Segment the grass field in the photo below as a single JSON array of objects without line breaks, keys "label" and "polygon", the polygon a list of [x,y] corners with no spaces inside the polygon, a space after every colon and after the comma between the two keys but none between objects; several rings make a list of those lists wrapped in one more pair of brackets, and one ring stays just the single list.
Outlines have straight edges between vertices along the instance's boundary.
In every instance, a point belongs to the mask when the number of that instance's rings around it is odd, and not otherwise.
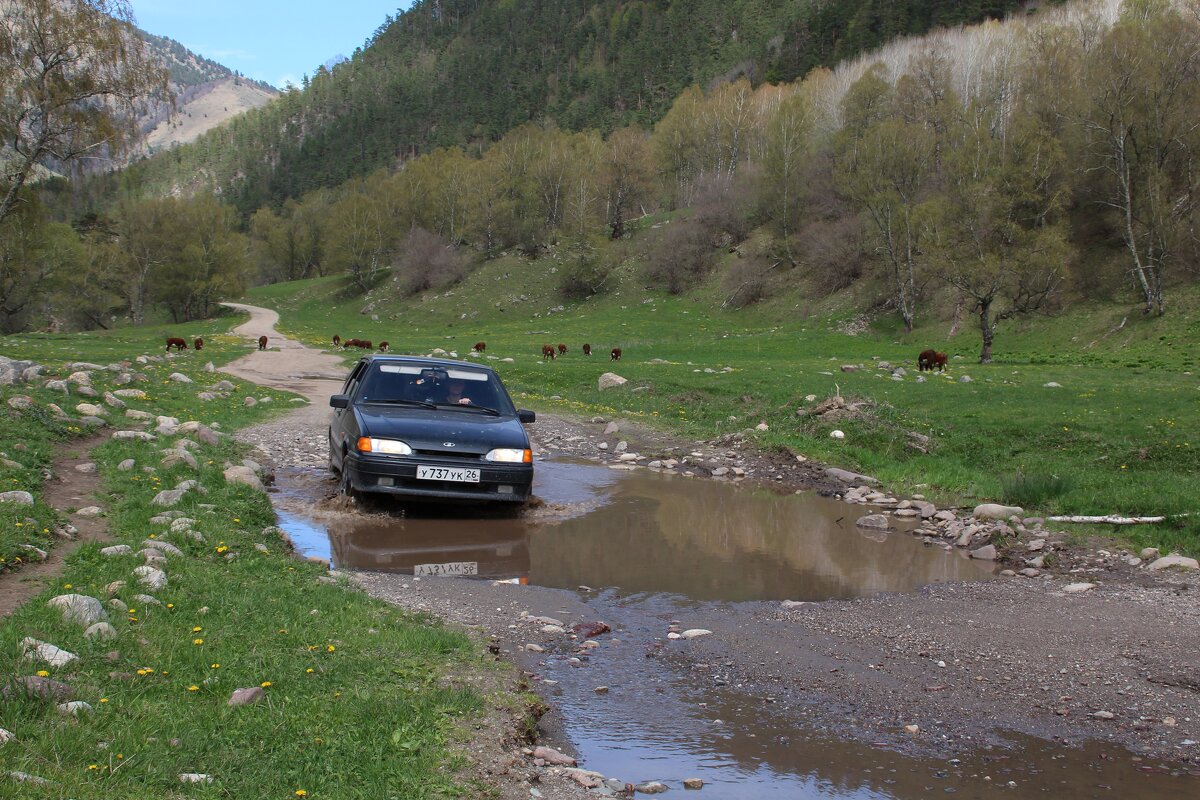
[{"label": "grass field", "polygon": [[[19,696],[2,699],[0,725],[16,737],[0,747],[0,795],[28,798],[269,797],[391,798],[486,797],[489,789],[459,775],[462,748],[476,719],[497,703],[520,703],[520,697],[497,698],[470,678],[492,670],[479,645],[427,618],[409,615],[327,579],[322,568],[292,559],[271,527],[275,518],[265,493],[223,480],[222,469],[241,460],[243,447],[228,437],[193,449],[199,467],[159,465],[166,442],[104,441],[92,453],[103,479],[101,497],[111,535],[134,550],[166,540],[183,552],[168,556],[168,584],[146,601],[132,571],[144,562],[140,555],[103,556],[97,543],[82,544],[71,557],[61,578],[0,623],[0,673],[13,677],[37,674],[69,685],[93,710],[72,717],[59,714],[53,702]],[[62,517],[41,502],[42,468],[50,463],[55,443],[83,434],[82,424],[55,421],[45,407],[53,401],[75,416],[74,404],[87,398],[19,384],[0,388],[0,450],[19,459],[20,469],[5,467],[4,487],[29,491],[39,500],[35,507],[0,505],[0,551],[7,569],[19,568],[20,543],[51,544],[50,529]],[[237,337],[222,335],[231,319],[188,329],[204,335],[211,348],[157,363],[131,365],[147,379],[131,384],[145,395],[125,400],[133,409],[221,426],[226,433],[292,406],[290,396],[240,382],[228,398],[199,402],[195,394],[223,377],[204,372],[206,361],[227,361],[248,349]],[[0,352],[38,359],[56,376],[68,375],[75,359],[103,363],[161,352],[162,330],[139,330],[95,336],[12,337],[0,343]],[[101,599],[117,634],[110,640],[90,640],[46,600],[73,592]],[[158,511],[149,501],[160,489],[196,478],[207,493],[189,492],[175,509],[193,520],[197,540],[149,520]],[[21,641],[30,636],[73,652],[80,659],[59,668],[25,660]],[[235,688],[262,687],[267,697],[256,705],[232,709],[226,702]],[[94,370],[93,385],[99,392],[116,388],[114,371]],[[18,413],[6,401],[19,394],[32,398],[34,407]],[[184,773],[208,774],[211,783],[181,784]],[[48,783],[16,783],[12,771],[37,776]],[[248,409],[241,400],[249,393],[272,401]],[[112,428],[126,427],[121,410],[111,409]],[[196,382],[184,385],[167,377],[181,371]],[[138,468],[121,472],[115,465],[131,457]]]},{"label": "grass field", "polygon": [[[476,340],[487,341],[486,355],[514,361],[490,361],[524,405],[584,415],[608,414],[642,418],[699,440],[768,423],[768,432],[747,432],[762,447],[781,448],[877,476],[898,491],[922,492],[944,502],[1006,501],[1046,514],[1186,514],[1200,511],[1200,417],[1195,345],[1200,339],[1200,294],[1181,294],[1168,317],[1144,319],[1133,305],[1094,306],[1062,315],[1006,324],[997,335],[994,364],[977,364],[979,337],[968,316],[956,338],[947,338],[947,324],[928,325],[904,337],[885,316],[855,335],[843,333],[852,317],[845,300],[812,303],[790,294],[739,312],[721,311],[716,296],[701,291],[680,298],[639,289],[629,273],[615,293],[577,304],[561,300],[543,263],[509,258],[489,263],[452,291],[401,301],[389,300],[386,283],[363,298],[336,277],[256,288],[248,300],[280,310],[283,329],[314,345],[328,347],[331,334],[389,342],[394,352],[427,353],[437,346],[464,356]],[[1181,517],[1163,525],[1122,530],[1133,543],[1200,551],[1200,517]],[[828,423],[796,415],[810,394],[822,399],[837,392],[874,403],[873,412],[860,419]],[[952,354],[949,373],[916,382],[916,352],[932,346]],[[619,389],[597,392],[595,379],[610,368],[630,381]],[[568,355],[546,364],[540,355],[543,343],[567,343]],[[928,454],[910,448],[910,431],[931,437]],[[876,359],[908,369],[905,379],[894,382]],[[607,360],[612,346],[624,349],[619,365]],[[594,348],[590,360],[579,352],[584,341]],[[829,437],[834,426],[847,434],[841,441]],[[862,365],[859,371],[842,373],[842,364]]]}]

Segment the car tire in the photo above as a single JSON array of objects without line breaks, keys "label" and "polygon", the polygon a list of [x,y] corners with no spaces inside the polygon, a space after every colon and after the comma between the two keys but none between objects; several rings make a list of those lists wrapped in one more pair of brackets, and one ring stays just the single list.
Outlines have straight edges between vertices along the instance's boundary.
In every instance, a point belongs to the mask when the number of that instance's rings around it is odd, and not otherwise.
[{"label": "car tire", "polygon": [[347,469],[341,469],[338,487],[338,493],[353,501],[357,499],[360,494],[354,489],[349,470]]},{"label": "car tire", "polygon": [[334,447],[331,438],[329,442],[328,470],[335,476],[341,475],[342,471],[337,464],[334,458]]}]

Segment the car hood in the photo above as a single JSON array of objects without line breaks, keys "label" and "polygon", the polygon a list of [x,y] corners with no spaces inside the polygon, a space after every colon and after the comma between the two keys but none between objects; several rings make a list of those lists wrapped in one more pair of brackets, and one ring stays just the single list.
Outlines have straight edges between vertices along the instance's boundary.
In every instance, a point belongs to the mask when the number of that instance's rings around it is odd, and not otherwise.
[{"label": "car hood", "polygon": [[513,416],[494,417],[481,412],[462,410],[435,410],[402,406],[380,406],[362,405],[356,407],[363,435],[403,440],[416,450],[446,450],[461,454],[484,454],[495,448],[529,448],[528,437],[521,422]]}]

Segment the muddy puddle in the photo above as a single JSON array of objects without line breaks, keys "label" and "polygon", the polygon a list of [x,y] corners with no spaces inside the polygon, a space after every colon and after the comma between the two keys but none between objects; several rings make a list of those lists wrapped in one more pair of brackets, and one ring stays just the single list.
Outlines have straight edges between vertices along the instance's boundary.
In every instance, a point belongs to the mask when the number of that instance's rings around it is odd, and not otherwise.
[{"label": "muddy puddle", "polygon": [[414,506],[401,511],[372,503],[367,515],[338,514],[317,522],[302,515],[314,489],[299,475],[279,475],[281,523],[304,554],[329,558],[335,568],[426,574],[463,574],[557,588],[618,589],[622,594],[665,593],[696,601],[821,600],[907,590],[935,582],[971,580],[989,576],[991,567],[937,547],[928,547],[904,533],[866,532],[853,525],[864,510],[812,494],[788,495],[726,483],[641,471],[623,472],[590,463],[554,460],[539,463],[534,491],[545,505],[526,514],[451,510]]},{"label": "muddy puddle", "polygon": [[[672,617],[738,602],[793,600],[815,601],[908,591],[933,582],[989,579],[990,568],[900,531],[868,534],[853,526],[863,509],[813,495],[782,495],[751,487],[641,471],[624,472],[585,462],[539,461],[535,493],[545,505],[520,515],[412,508],[384,513],[368,502],[365,515],[321,511],[333,484],[323,472],[297,470],[278,474],[274,500],[283,526],[303,554],[329,558],[335,568],[423,575],[462,575],[571,590],[614,630],[579,668],[569,652],[548,652],[529,668],[559,713],[563,732],[587,769],[630,782],[662,781],[677,795],[688,777],[705,780],[702,798],[921,798],[947,794],[975,798],[1195,798],[1200,787],[1198,779],[1109,746],[1068,747],[1045,740],[1013,737],[1010,747],[980,750],[961,760],[912,757],[883,742],[876,747],[846,732],[855,725],[841,710],[775,702],[775,698],[743,690],[720,664],[698,664],[649,655],[650,643],[661,642]],[[945,751],[962,753],[961,742]]]}]

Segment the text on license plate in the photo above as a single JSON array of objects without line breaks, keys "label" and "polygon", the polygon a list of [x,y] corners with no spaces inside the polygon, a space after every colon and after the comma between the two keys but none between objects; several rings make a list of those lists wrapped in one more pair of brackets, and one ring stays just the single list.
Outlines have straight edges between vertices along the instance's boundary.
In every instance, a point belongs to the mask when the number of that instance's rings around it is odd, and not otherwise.
[{"label": "text on license plate", "polygon": [[417,479],[476,483],[480,482],[480,470],[476,468],[454,468],[418,465],[416,475]]},{"label": "text on license plate", "polygon": [[478,574],[478,562],[449,562],[445,563],[419,564],[414,565],[414,576],[462,576]]}]

